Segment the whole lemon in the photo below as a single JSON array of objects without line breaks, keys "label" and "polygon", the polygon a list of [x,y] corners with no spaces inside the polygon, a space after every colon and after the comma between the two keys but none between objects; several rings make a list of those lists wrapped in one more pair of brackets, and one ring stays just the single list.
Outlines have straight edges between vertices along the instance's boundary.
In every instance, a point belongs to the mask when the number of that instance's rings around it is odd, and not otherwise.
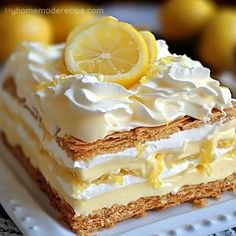
[{"label": "whole lemon", "polygon": [[213,69],[219,71],[236,67],[236,10],[230,9],[222,9],[214,19],[208,26],[203,33],[199,41],[198,50],[198,54],[202,61]]},{"label": "whole lemon", "polygon": [[50,18],[53,26],[55,41],[58,42],[65,42],[68,35],[74,28],[88,20],[94,18],[96,15],[92,10],[89,5],[73,2],[58,2],[51,6],[51,13]]},{"label": "whole lemon", "polygon": [[190,37],[197,34],[212,18],[214,16],[216,9],[215,5],[211,1],[205,0],[170,0],[161,6],[160,11],[161,34],[167,39],[172,41],[177,40],[182,40]]},{"label": "whole lemon", "polygon": [[52,43],[52,28],[50,22],[43,16],[36,14],[22,13],[18,12],[17,14],[13,14],[9,12],[7,13],[2,11],[0,14],[0,33],[1,37],[0,58],[0,62],[2,62],[14,51],[18,44],[22,41],[32,41],[46,43]]}]

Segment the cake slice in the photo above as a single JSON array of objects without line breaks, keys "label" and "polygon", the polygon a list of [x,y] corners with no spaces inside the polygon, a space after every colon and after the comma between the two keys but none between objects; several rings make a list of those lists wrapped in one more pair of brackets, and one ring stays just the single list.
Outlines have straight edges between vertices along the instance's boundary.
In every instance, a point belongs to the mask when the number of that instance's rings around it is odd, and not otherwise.
[{"label": "cake slice", "polygon": [[[178,205],[184,202],[195,201],[210,197],[218,198],[222,192],[234,190],[236,186],[236,104],[232,99],[229,89],[220,86],[219,82],[211,78],[209,70],[190,58],[170,53],[164,40],[150,41],[142,38],[142,34],[123,23],[111,20],[104,21],[87,26],[85,34],[81,28],[70,35],[66,45],[55,45],[47,46],[35,43],[23,43],[7,62],[3,69],[0,80],[0,122],[1,136],[4,143],[48,196],[52,204],[56,207],[73,231],[77,233],[92,232],[111,226],[130,217],[141,216],[148,210],[158,210]],[[132,61],[142,68],[142,73],[136,68],[127,66],[130,62],[116,64],[124,68],[125,72],[112,71],[103,65],[110,65],[109,57],[115,55],[103,50],[100,58],[103,64],[98,68],[95,61],[92,66],[81,72],[81,64],[76,64],[76,60],[82,60],[85,51],[109,45],[109,32],[117,36],[120,31],[115,31],[116,27],[123,27],[128,33],[132,32],[131,37],[135,45],[117,43],[115,49],[122,51],[126,45],[130,48],[138,46],[139,53],[128,52],[133,58],[138,57],[137,61]],[[74,41],[83,42],[83,35],[88,40],[97,39],[96,44],[83,45],[83,50],[78,54],[72,54],[78,50]],[[117,56],[125,57],[124,52]],[[100,73],[88,70],[95,70],[99,69]],[[126,82],[125,73],[129,73]],[[104,32],[101,27],[107,27]],[[108,40],[104,45],[104,38]]]}]

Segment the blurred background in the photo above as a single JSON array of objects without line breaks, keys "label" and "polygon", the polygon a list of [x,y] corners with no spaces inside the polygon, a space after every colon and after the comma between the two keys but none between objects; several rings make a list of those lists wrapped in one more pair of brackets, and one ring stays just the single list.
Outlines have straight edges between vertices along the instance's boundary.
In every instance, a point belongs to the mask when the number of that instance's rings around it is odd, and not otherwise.
[{"label": "blurred background", "polygon": [[131,23],[140,29],[146,29],[151,31],[155,34],[157,38],[165,39],[170,47],[170,51],[179,54],[186,54],[195,59],[200,60],[203,64],[211,69],[213,77],[230,87],[236,97],[236,0],[184,0],[140,1],[100,1],[96,0],[92,1],[51,1],[47,0],[43,1],[36,0],[32,1],[21,1],[5,0],[1,1],[0,22],[1,47],[0,48],[0,63],[3,64],[7,59],[10,54],[22,40],[35,41],[46,43],[60,43],[65,41],[69,32],[75,27],[94,17],[99,17],[105,15],[111,15],[121,20]]}]

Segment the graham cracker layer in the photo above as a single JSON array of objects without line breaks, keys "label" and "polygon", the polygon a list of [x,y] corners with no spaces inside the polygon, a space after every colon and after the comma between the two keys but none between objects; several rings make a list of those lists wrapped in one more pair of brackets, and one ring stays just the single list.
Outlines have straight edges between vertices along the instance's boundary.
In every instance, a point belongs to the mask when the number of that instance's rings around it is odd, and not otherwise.
[{"label": "graham cracker layer", "polygon": [[[61,137],[55,136],[56,141],[63,150],[65,150],[69,157],[73,160],[87,160],[91,159],[95,156],[101,154],[112,153],[116,153],[125,150],[125,149],[135,147],[139,143],[144,143],[148,141],[153,141],[168,138],[171,134],[176,133],[180,131],[199,127],[205,124],[203,120],[198,120],[188,116],[173,121],[168,124],[154,127],[139,127],[128,131],[116,132],[109,135],[102,139],[97,140],[89,143],[79,139],[75,137],[69,136]],[[233,107],[225,110],[224,112],[214,109],[207,123],[211,124],[224,119],[224,123],[236,117],[236,103],[233,103]],[[34,108],[32,112],[32,110],[22,103],[22,99],[18,97],[17,92],[16,85],[13,78],[9,78],[4,82],[3,87],[12,97],[16,99],[27,109],[28,109],[35,118],[39,117],[39,114],[35,114],[36,112]]]},{"label": "graham cracker layer", "polygon": [[[120,132],[116,132],[92,143],[88,143],[71,136],[61,137],[57,137],[57,141],[60,146],[66,151],[73,160],[88,160],[97,155],[101,154],[110,153],[114,153],[119,152],[128,148],[134,147],[139,143],[144,143],[148,141],[153,141],[161,139],[167,139],[170,135],[181,131],[199,127],[205,125],[204,121],[195,119],[191,117],[186,116],[168,124],[155,127],[140,127],[133,129],[129,131]],[[236,117],[236,102],[232,108],[227,109],[223,112],[217,110],[213,110],[212,114],[207,122],[207,123],[211,124],[219,121],[222,119],[226,122],[230,121]]]},{"label": "graham cracker layer", "polygon": [[46,193],[53,206],[58,209],[61,214],[62,218],[71,228],[74,232],[78,234],[92,232],[105,228],[110,227],[119,222],[132,217],[139,217],[145,215],[145,212],[149,210],[158,210],[167,208],[178,205],[185,202],[197,202],[202,199],[211,197],[217,199],[222,192],[234,190],[236,189],[236,172],[224,179],[207,183],[208,184],[202,184],[186,186],[182,187],[176,194],[169,194],[161,196],[153,196],[141,198],[126,205],[114,205],[110,208],[103,208],[94,212],[87,216],[76,216],[70,205],[64,201],[50,185],[39,171],[30,164],[29,159],[24,154],[19,146],[14,147],[9,144],[4,134],[2,134],[2,140],[15,157],[22,165],[30,175],[38,184],[42,190]]}]

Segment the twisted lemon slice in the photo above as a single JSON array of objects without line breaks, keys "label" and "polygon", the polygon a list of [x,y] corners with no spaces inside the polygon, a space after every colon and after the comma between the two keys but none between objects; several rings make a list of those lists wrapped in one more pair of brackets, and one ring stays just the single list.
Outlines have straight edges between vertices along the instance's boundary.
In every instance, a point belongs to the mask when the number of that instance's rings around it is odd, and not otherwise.
[{"label": "twisted lemon slice", "polygon": [[148,47],[149,57],[149,66],[152,66],[155,62],[157,58],[157,49],[155,36],[150,32],[148,31],[140,31],[140,33],[144,39]]},{"label": "twisted lemon slice", "polygon": [[83,73],[96,75],[104,81],[117,83],[128,88],[136,83],[147,71],[150,63],[149,56],[148,47],[142,35],[132,26],[126,23],[120,22],[113,18],[107,17],[88,24],[87,27],[82,27],[72,32],[67,41],[65,51],[65,59],[67,68],[72,74]]}]

